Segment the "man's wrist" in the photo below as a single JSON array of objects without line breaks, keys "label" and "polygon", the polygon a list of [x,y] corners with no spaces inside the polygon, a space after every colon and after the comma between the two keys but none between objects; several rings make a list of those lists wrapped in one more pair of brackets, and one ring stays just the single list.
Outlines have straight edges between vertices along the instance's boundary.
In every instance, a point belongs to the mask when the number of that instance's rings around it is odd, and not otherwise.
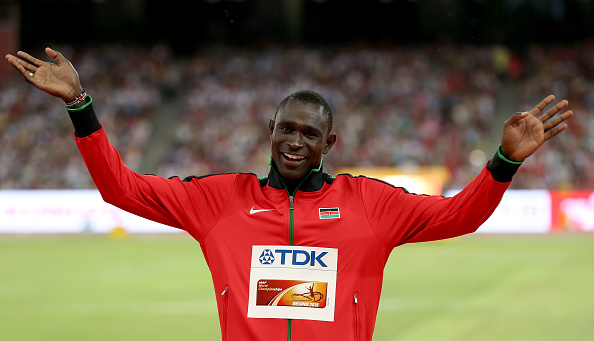
[{"label": "man's wrist", "polygon": [[491,173],[493,177],[496,181],[505,183],[511,181],[513,177],[519,168],[522,162],[511,161],[504,156],[498,148],[498,150],[493,157],[487,164],[487,168]]},{"label": "man's wrist", "polygon": [[67,109],[77,109],[85,105],[87,101],[86,102],[87,96],[85,88],[81,88],[81,90],[78,95],[71,100],[69,101],[65,100],[65,105]]},{"label": "man's wrist", "polygon": [[72,106],[66,106],[67,112],[72,113],[77,112],[82,110],[88,106],[92,103],[92,99],[91,96],[87,95],[86,96],[86,92],[85,95],[84,99],[77,103],[76,105]]},{"label": "man's wrist", "polygon": [[102,127],[93,109],[92,104],[92,99],[89,95],[86,98],[86,104],[76,109],[67,109],[68,113],[73,124],[75,129],[74,135],[78,137],[82,138],[90,135]]},{"label": "man's wrist", "polygon": [[502,150],[502,146],[500,145],[497,150],[497,155],[500,159],[504,161],[515,165],[519,165],[523,163],[526,160],[519,161],[515,161],[511,160],[504,156]]}]

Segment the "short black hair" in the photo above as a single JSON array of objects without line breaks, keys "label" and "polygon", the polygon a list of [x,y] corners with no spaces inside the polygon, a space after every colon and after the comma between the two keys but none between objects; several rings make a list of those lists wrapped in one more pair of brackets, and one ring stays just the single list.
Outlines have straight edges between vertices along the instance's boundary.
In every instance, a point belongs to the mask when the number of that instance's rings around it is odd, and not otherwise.
[{"label": "short black hair", "polygon": [[330,105],[324,97],[318,93],[311,90],[301,90],[291,94],[283,99],[280,103],[275,113],[275,118],[280,110],[285,106],[290,99],[295,99],[300,101],[304,103],[310,103],[317,104],[323,106],[327,119],[328,125],[328,129],[327,133],[331,132],[333,125],[333,113],[332,109]]}]

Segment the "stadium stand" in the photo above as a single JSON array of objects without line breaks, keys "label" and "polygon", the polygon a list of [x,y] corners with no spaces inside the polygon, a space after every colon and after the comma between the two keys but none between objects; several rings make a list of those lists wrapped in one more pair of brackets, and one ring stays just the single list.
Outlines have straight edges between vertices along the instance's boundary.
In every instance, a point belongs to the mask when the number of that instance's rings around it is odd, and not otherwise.
[{"label": "stadium stand", "polygon": [[[572,132],[552,141],[541,151],[523,165],[512,186],[527,189],[594,189],[594,176],[588,170],[594,167],[594,138],[586,133],[594,128],[593,46],[586,44],[545,48],[534,45],[521,54],[514,54],[500,46],[443,45],[433,44],[414,46],[364,46],[314,48],[270,46],[264,49],[242,49],[223,46],[212,46],[186,58],[174,58],[167,46],[137,47],[116,44],[91,48],[55,47],[72,60],[94,102],[112,143],[117,147],[127,165],[137,171],[170,177],[234,171],[252,172],[265,176],[269,154],[267,124],[281,99],[293,91],[306,88],[322,93],[335,109],[335,131],[340,135],[337,144],[325,160],[326,170],[333,173],[341,167],[418,166],[446,166],[452,177],[446,188],[459,188],[472,179],[497,147],[503,121],[515,110],[525,110],[549,93],[569,99],[576,115],[570,124]],[[65,189],[94,187],[72,140],[72,128],[61,103],[17,80],[5,79],[0,85],[0,189]],[[469,161],[469,155],[476,150],[484,152],[484,159]]]}]

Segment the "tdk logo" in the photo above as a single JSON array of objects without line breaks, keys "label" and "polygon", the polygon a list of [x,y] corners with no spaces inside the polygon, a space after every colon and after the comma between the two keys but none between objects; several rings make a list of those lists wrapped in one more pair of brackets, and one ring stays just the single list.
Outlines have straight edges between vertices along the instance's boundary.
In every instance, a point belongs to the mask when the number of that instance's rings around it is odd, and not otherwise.
[{"label": "tdk logo", "polygon": [[275,258],[271,250],[269,249],[265,249],[261,254],[259,258],[260,263],[263,264],[271,264],[274,262]]},{"label": "tdk logo", "polygon": [[280,265],[285,265],[290,261],[290,265],[311,266],[316,266],[316,263],[323,267],[327,267],[327,266],[322,259],[328,252],[321,252],[317,255],[315,250],[309,251],[301,250],[279,249],[275,249],[273,253],[270,249],[266,249],[260,254],[259,260],[261,264],[273,264],[276,258],[274,254],[280,257]]}]

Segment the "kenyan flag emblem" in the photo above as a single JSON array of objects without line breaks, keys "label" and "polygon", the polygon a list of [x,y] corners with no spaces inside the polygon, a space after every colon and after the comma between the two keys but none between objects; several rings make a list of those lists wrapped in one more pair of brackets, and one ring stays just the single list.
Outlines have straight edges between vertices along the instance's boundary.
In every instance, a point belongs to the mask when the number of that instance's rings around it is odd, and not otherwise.
[{"label": "kenyan flag emblem", "polygon": [[319,218],[322,219],[333,219],[340,218],[340,212],[338,207],[336,208],[319,208]]}]

